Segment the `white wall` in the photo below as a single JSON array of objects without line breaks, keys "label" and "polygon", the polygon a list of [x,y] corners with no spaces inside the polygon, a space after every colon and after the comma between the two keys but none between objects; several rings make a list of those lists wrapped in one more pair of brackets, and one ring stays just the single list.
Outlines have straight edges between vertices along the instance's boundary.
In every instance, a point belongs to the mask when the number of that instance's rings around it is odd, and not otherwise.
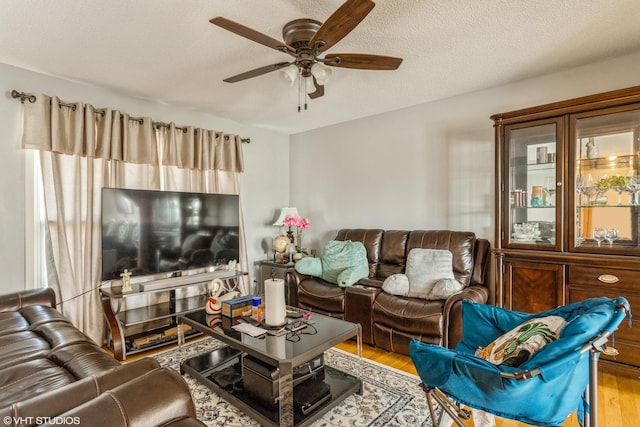
[{"label": "white wall", "polygon": [[[134,116],[148,116],[158,121],[173,122],[179,125],[190,125],[232,133],[251,138],[251,143],[243,145],[246,171],[241,178],[241,203],[244,215],[248,254],[250,267],[256,259],[264,259],[265,245],[263,240],[272,238],[275,230],[270,225],[273,221],[276,210],[289,204],[289,186],[288,179],[289,135],[243,125],[186,108],[166,105],[134,97],[107,89],[69,81],[0,64],[0,173],[0,234],[3,242],[0,246],[0,294],[21,290],[34,285],[26,283],[27,278],[25,260],[25,204],[29,195],[25,186],[25,152],[19,148],[22,124],[22,108],[19,101],[11,98],[11,90],[34,93],[38,92],[58,96],[65,101],[81,101],[99,107],[109,106],[129,113]],[[273,178],[273,164],[279,164],[279,176],[277,182]]]},{"label": "white wall", "polygon": [[631,86],[640,85],[640,53],[537,78],[345,123],[297,134],[291,136],[291,201],[313,225],[306,234],[304,245],[320,250],[327,240],[333,238],[338,229],[355,227],[393,229],[444,229],[467,230],[494,241],[494,138],[493,122],[488,118],[493,114]]}]

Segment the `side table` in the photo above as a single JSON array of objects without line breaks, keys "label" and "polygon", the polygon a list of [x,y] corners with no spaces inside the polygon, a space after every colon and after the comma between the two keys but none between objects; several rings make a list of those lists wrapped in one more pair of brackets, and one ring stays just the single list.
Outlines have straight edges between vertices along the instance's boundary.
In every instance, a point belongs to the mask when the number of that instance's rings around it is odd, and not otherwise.
[{"label": "side table", "polygon": [[[257,293],[260,295],[264,295],[264,281],[273,277],[278,278],[284,280],[286,271],[289,269],[294,267],[294,263],[279,264],[269,261],[259,261],[259,277]],[[288,296],[288,293],[285,289],[285,295]],[[288,297],[286,303],[289,304]]]}]

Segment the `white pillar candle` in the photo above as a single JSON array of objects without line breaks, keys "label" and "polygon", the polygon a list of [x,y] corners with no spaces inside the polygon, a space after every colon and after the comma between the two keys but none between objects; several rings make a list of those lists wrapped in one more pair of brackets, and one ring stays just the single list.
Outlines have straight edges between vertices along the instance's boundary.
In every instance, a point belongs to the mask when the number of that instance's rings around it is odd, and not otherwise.
[{"label": "white pillar candle", "polygon": [[268,279],[264,281],[265,295],[265,322],[267,326],[278,326],[285,323],[286,311],[284,288],[284,279]]}]

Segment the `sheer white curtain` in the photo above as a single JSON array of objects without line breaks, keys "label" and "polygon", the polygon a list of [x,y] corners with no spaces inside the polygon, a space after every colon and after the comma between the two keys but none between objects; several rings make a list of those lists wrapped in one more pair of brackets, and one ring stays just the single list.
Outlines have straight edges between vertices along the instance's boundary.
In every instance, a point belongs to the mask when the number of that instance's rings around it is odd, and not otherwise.
[{"label": "sheer white curtain", "polygon": [[[37,94],[35,103],[25,102],[23,148],[39,150],[44,192],[48,234],[46,238],[49,270],[49,285],[55,289],[61,310],[79,328],[98,343],[102,341],[104,325],[98,290],[101,281],[101,192],[103,187],[117,187],[143,189],[163,189],[163,179],[172,186],[165,187],[184,191],[194,189],[192,182],[198,182],[197,191],[238,193],[238,174],[243,168],[239,137],[227,137],[239,143],[222,148],[235,150],[232,154],[221,153],[222,158],[234,160],[232,171],[217,171],[192,169],[180,159],[198,158],[201,166],[216,166],[215,151],[208,146],[204,158],[202,149],[194,151],[186,140],[167,137],[172,129],[179,134],[174,125],[156,130],[150,118],[137,119],[116,110],[96,110],[93,106],[80,103],[66,104],[55,97]],[[241,235],[241,254],[245,255],[243,234]],[[161,167],[160,157],[166,165]],[[202,130],[193,134],[209,132]]]}]

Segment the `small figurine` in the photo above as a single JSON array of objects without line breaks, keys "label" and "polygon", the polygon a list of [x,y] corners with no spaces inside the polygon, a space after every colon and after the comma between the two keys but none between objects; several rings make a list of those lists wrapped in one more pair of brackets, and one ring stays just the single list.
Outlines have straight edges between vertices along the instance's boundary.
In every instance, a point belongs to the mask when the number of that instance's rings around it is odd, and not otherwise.
[{"label": "small figurine", "polygon": [[128,269],[125,269],[123,273],[119,275],[122,277],[122,293],[127,293],[132,291],[130,280],[131,272],[128,271]]},{"label": "small figurine", "polygon": [[587,158],[592,159],[597,157],[598,155],[599,150],[594,138],[589,138],[587,144],[586,142]]}]

